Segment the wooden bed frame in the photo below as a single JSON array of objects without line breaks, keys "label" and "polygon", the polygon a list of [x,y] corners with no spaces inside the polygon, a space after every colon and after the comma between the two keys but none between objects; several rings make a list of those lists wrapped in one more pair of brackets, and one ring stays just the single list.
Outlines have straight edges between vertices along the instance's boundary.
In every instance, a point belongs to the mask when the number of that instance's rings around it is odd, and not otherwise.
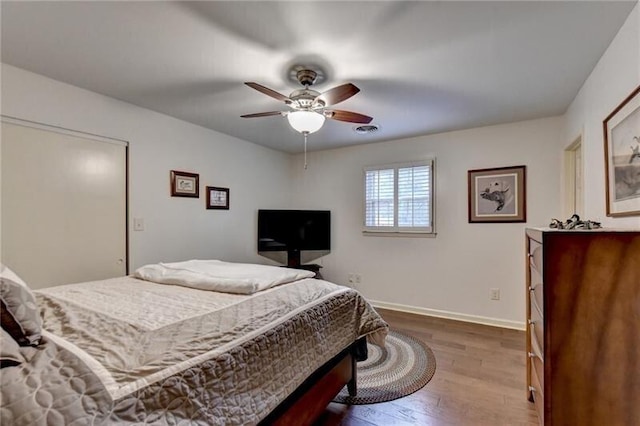
[{"label": "wooden bed frame", "polygon": [[356,362],[366,359],[366,338],[363,337],[354,342],[347,348],[326,363],[313,373],[285,400],[258,424],[263,425],[296,426],[312,424],[344,386],[347,385],[349,394],[354,397],[357,392],[356,382],[357,374]]}]

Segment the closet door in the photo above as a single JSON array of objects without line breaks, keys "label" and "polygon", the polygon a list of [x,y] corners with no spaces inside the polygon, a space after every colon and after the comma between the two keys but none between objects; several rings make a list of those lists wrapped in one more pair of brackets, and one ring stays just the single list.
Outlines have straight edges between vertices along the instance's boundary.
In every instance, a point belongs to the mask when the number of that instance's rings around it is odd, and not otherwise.
[{"label": "closet door", "polygon": [[53,129],[45,126],[31,127],[15,122],[2,121],[1,161],[1,260],[18,274],[33,288],[37,288],[121,276],[127,274],[127,210],[126,199],[127,147],[125,142],[96,138],[84,134]]}]

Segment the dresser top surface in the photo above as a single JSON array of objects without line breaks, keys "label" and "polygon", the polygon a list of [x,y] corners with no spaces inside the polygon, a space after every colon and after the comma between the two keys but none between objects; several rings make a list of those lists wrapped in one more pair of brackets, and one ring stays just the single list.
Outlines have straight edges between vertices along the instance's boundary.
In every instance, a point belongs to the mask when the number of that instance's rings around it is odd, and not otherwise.
[{"label": "dresser top surface", "polygon": [[578,233],[589,233],[612,232],[635,233],[640,232],[640,228],[609,228],[587,229],[561,229],[546,227],[529,227],[525,229],[528,231],[540,232],[563,233],[573,234]]}]

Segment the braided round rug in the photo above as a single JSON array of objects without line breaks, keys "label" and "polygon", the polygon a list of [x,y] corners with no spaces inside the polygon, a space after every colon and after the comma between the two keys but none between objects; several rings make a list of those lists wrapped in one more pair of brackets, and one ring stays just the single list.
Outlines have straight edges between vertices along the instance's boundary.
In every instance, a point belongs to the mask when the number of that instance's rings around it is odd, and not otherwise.
[{"label": "braided round rug", "polygon": [[408,335],[395,331],[390,331],[386,338],[385,349],[368,343],[368,359],[357,363],[357,394],[354,398],[349,396],[346,385],[332,401],[340,403],[354,405],[370,404],[389,401],[406,396],[424,387],[431,379],[435,373],[436,361],[434,354],[426,344]]}]

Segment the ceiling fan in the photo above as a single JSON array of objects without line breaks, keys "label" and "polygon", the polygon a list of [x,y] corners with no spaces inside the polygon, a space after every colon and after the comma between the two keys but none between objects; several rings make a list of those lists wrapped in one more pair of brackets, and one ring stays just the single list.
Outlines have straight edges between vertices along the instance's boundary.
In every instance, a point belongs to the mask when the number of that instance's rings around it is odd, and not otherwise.
[{"label": "ceiling fan", "polygon": [[296,67],[295,72],[295,79],[305,88],[296,90],[287,96],[254,82],[245,82],[246,85],[260,92],[285,103],[292,110],[286,111],[273,111],[242,115],[241,118],[251,118],[273,116],[286,116],[291,126],[297,131],[306,135],[315,132],[321,128],[326,118],[345,122],[369,124],[374,118],[358,113],[330,108],[330,107],[348,99],[358,93],[361,90],[350,82],[333,88],[322,93],[309,88],[315,83],[318,76],[318,72],[307,67]]}]

